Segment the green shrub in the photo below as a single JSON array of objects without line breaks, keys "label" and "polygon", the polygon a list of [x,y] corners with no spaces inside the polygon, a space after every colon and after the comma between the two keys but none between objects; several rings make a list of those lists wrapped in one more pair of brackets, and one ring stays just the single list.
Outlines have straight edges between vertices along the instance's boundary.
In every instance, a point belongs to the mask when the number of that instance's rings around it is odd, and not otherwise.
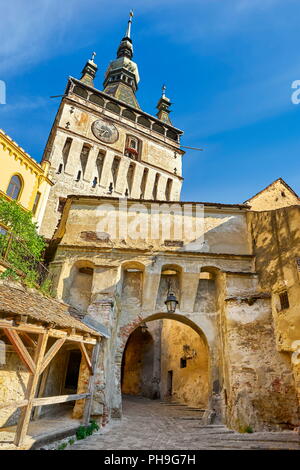
[{"label": "green shrub", "polygon": [[76,434],[76,438],[79,440],[85,439],[87,437],[93,434],[94,431],[98,431],[99,429],[99,427],[96,421],[92,420],[88,426],[81,426],[77,429]]},{"label": "green shrub", "polygon": [[243,432],[248,433],[253,433],[253,428],[250,426],[246,426],[245,429],[245,431]]},{"label": "green shrub", "polygon": [[77,429],[76,434],[76,436],[77,440],[81,440],[86,438],[87,437],[86,428],[85,426],[81,426]]},{"label": "green shrub", "polygon": [[[6,255],[5,260],[9,263],[10,268],[3,272],[0,277],[16,280],[22,279],[25,284],[29,287],[34,287],[38,284],[40,275],[38,271],[38,263],[42,261],[43,255],[46,245],[44,238],[37,233],[37,224],[32,222],[32,216],[31,212],[26,211],[19,206],[15,201],[9,201],[0,196],[0,223],[8,228],[9,233],[0,233],[0,256]],[[14,237],[10,237],[10,231]],[[20,272],[25,274],[21,276]]]},{"label": "green shrub", "polygon": [[59,450],[63,450],[67,447],[67,443],[65,442],[61,444],[60,444],[58,448],[56,449]]}]

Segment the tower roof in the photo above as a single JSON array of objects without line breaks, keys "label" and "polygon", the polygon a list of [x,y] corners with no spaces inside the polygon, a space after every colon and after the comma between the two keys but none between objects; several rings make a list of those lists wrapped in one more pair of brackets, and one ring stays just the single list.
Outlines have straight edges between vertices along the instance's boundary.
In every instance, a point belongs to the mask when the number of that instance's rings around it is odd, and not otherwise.
[{"label": "tower roof", "polygon": [[133,53],[133,48],[131,36],[131,29],[133,14],[132,9],[129,14],[129,19],[125,35],[121,40],[120,44],[117,51],[117,55],[116,59],[110,62],[105,75],[104,86],[104,92],[134,107],[139,108],[139,105],[136,98],[135,93],[138,88],[138,84],[140,79],[137,64],[132,61]]},{"label": "tower roof", "polygon": [[171,121],[169,116],[171,103],[170,99],[166,96],[165,91],[166,93],[166,87],[164,84],[162,87],[162,95],[157,105],[158,113],[157,112],[157,117],[162,121],[171,125],[172,125]]},{"label": "tower roof", "polygon": [[94,82],[93,81],[96,75],[98,67],[95,63],[94,60],[96,53],[94,52],[93,51],[91,59],[88,60],[85,65],[82,71],[82,75],[80,79],[83,83],[88,84],[86,85],[94,86]]}]

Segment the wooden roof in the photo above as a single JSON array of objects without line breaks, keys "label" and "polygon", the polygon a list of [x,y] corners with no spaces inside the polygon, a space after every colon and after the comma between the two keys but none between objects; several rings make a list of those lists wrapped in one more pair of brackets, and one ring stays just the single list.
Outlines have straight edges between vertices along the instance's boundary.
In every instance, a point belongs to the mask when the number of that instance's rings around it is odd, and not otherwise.
[{"label": "wooden roof", "polygon": [[2,317],[6,316],[18,316],[22,315],[26,316],[31,320],[63,329],[72,328],[79,332],[83,332],[88,333],[94,336],[102,336],[97,331],[87,326],[75,316],[80,314],[77,310],[66,304],[57,300],[45,296],[36,290],[32,289],[27,289],[20,284],[4,281],[0,281],[0,314]]}]

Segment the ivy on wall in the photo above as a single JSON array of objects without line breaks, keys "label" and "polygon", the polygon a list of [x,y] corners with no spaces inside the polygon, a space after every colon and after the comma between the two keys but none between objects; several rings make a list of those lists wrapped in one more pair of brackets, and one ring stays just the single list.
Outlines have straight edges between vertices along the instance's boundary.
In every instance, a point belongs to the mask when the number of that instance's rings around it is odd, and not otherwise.
[{"label": "ivy on wall", "polygon": [[0,197],[0,225],[7,227],[7,232],[2,228],[0,235],[0,257],[6,261],[10,266],[6,271],[1,274],[1,277],[11,277],[17,280],[20,276],[20,272],[23,273],[23,278],[26,284],[33,286],[40,283],[41,275],[41,263],[46,245],[43,237],[38,234],[36,223],[32,222],[32,213],[24,210],[14,201],[10,201]]}]

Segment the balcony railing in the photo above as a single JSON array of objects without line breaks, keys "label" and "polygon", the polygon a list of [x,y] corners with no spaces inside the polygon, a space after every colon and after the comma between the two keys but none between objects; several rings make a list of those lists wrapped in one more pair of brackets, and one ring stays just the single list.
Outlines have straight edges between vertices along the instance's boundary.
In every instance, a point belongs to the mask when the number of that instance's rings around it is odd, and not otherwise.
[{"label": "balcony railing", "polygon": [[4,268],[12,270],[15,273],[22,278],[26,279],[34,285],[40,286],[47,278],[49,273],[48,269],[37,259],[32,254],[28,249],[25,241],[21,239],[1,225],[0,226],[0,262]]}]

